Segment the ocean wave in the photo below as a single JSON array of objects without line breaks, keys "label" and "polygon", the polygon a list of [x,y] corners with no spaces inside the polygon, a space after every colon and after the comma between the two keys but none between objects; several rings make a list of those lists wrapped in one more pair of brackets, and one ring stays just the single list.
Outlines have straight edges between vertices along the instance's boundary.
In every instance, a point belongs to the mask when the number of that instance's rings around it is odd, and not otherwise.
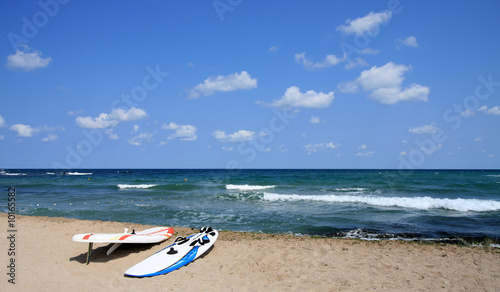
[{"label": "ocean wave", "polygon": [[273,185],[267,186],[249,185],[248,184],[242,185],[235,185],[230,184],[226,185],[226,187],[227,190],[233,190],[250,191],[267,189],[276,187]]},{"label": "ocean wave", "polygon": [[410,208],[422,210],[437,209],[445,209],[454,210],[462,212],[473,211],[477,212],[494,211],[500,210],[500,201],[472,199],[443,199],[427,197],[392,197],[370,196],[333,195],[299,195],[293,194],[289,195],[272,193],[264,193],[263,199],[270,201],[299,201],[303,200],[328,202],[337,203],[362,203],[375,206],[386,207],[397,207]]},{"label": "ocean wave", "polygon": [[72,172],[68,172],[64,174],[69,175],[92,175],[92,173],[88,173]]},{"label": "ocean wave", "polygon": [[369,190],[366,188],[361,188],[351,187],[349,188],[339,188],[335,189],[335,191],[342,192],[361,192]]},{"label": "ocean wave", "polygon": [[8,176],[24,176],[28,174],[24,173],[15,173],[3,172],[0,174]]},{"label": "ocean wave", "polygon": [[136,185],[122,184],[118,184],[117,187],[121,189],[133,188],[144,189],[154,187],[158,185],[156,184],[142,184]]}]

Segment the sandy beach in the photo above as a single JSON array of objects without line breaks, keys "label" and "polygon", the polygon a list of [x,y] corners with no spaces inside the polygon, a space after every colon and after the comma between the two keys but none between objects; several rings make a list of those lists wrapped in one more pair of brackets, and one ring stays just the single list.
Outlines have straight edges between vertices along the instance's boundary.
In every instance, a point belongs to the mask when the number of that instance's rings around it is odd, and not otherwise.
[{"label": "sandy beach", "polygon": [[[420,244],[411,242],[383,241],[373,242],[345,239],[298,237],[290,235],[278,235],[221,231],[215,246],[208,254],[185,267],[166,275],[149,278],[128,278],[123,275],[125,270],[171,243],[173,239],[154,245],[122,245],[111,256],[106,256],[107,244],[95,244],[90,265],[85,265],[88,244],[72,242],[71,238],[74,234],[90,232],[99,233],[120,233],[126,228],[139,230],[152,227],[129,223],[93,221],[60,218],[15,216],[15,235],[9,233],[7,214],[1,212],[0,219],[2,226],[0,261],[3,268],[1,282],[2,291],[165,291],[187,289],[200,289],[204,291],[303,291],[403,291],[500,291],[500,249],[439,244]],[[174,227],[174,237],[191,235],[196,230]],[[8,275],[12,259],[15,263],[14,274]],[[15,255],[8,255],[11,248],[15,248]],[[7,281],[14,277],[15,285]]]}]

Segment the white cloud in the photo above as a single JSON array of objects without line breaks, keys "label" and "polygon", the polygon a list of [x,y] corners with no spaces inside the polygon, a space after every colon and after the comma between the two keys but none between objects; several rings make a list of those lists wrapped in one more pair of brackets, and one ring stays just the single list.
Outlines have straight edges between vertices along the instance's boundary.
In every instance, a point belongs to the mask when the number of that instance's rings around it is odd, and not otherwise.
[{"label": "white cloud", "polygon": [[213,137],[219,141],[220,142],[231,142],[236,143],[247,142],[253,140],[256,136],[256,132],[252,131],[244,130],[240,130],[232,134],[226,134],[226,132],[221,130],[217,130],[212,133]]},{"label": "white cloud", "polygon": [[19,69],[29,71],[39,68],[47,67],[52,60],[50,57],[46,58],[42,58],[42,53],[39,51],[34,51],[24,44],[20,49],[16,50],[16,53],[8,56],[7,59],[7,67],[14,70]]},{"label": "white cloud", "polygon": [[311,123],[315,124],[320,123],[320,118],[318,117],[312,116],[310,119],[310,123]]},{"label": "white cloud", "polygon": [[394,104],[401,101],[427,101],[430,89],[427,87],[414,83],[404,89],[400,86],[405,78],[404,74],[411,69],[411,66],[399,65],[390,62],[385,65],[380,67],[374,66],[368,70],[364,70],[356,80],[340,84],[339,85],[339,89],[344,93],[356,93],[361,88],[365,91],[371,91],[368,97],[382,104]]},{"label": "white cloud", "polygon": [[14,124],[16,125],[12,125],[9,129],[17,132],[17,137],[32,137],[32,136],[41,132],[53,132],[57,130],[66,130],[62,127],[50,127],[45,125],[43,126],[37,127],[33,127],[29,125],[21,124]]},{"label": "white cloud", "polygon": [[147,117],[147,113],[142,109],[133,107],[126,111],[123,108],[113,109],[109,116],[110,119],[115,120],[120,122],[133,121],[142,119],[146,117]]},{"label": "white cloud", "polygon": [[420,126],[418,127],[413,127],[409,129],[409,132],[415,134],[432,134],[437,132],[439,128],[437,127],[436,127],[435,123],[432,123],[432,124]]},{"label": "white cloud", "polygon": [[500,106],[496,106],[491,108],[489,108],[486,106],[483,106],[477,110],[484,113],[484,114],[495,115],[500,115]]},{"label": "white cloud", "polygon": [[326,94],[322,92],[315,92],[314,90],[310,90],[305,93],[301,93],[299,87],[291,86],[286,91],[284,95],[280,100],[275,101],[270,105],[273,107],[292,107],[315,108],[321,108],[328,107],[334,99],[334,92],[330,92]]},{"label": "white cloud", "polygon": [[42,139],[43,142],[47,142],[54,141],[58,139],[58,136],[54,134],[49,134],[48,136]]},{"label": "white cloud", "polygon": [[75,111],[68,111],[67,114],[71,116],[75,116],[83,113],[83,110],[77,110]]},{"label": "white cloud", "polygon": [[92,129],[114,127],[118,125],[119,121],[113,120],[109,117],[109,114],[103,113],[101,113],[98,117],[94,118],[93,118],[89,116],[84,117],[80,116],[75,119],[76,123],[78,127]]},{"label": "white cloud", "polygon": [[164,124],[162,125],[162,129],[167,130],[173,130],[176,132],[168,137],[168,140],[171,140],[179,138],[180,140],[187,141],[193,141],[197,139],[196,130],[197,130],[195,126],[189,125],[179,125],[175,123],[171,122],[170,124]]},{"label": "white cloud", "polygon": [[143,144],[142,143],[146,141],[149,142],[153,142],[153,134],[151,133],[140,133],[139,135],[135,136],[129,140],[128,139],[128,143],[135,146],[139,146]]},{"label": "white cloud", "polygon": [[114,133],[114,129],[112,128],[108,129],[107,128],[104,132],[107,136],[108,134],[108,138],[114,140],[118,140],[119,138],[118,134]]},{"label": "white cloud", "polygon": [[482,142],[482,140],[483,142],[482,137],[477,137],[472,141],[475,142]]},{"label": "white cloud", "polygon": [[460,113],[459,115],[462,117],[467,118],[475,115],[475,112],[469,109],[466,109],[466,110]]},{"label": "white cloud", "polygon": [[38,132],[37,131],[29,125],[19,124],[15,124],[10,127],[10,129],[17,132],[17,137],[32,137],[34,133]]},{"label": "white cloud", "polygon": [[299,54],[295,54],[295,60],[297,63],[301,63],[304,67],[305,69],[310,70],[318,69],[323,68],[334,66],[342,62],[345,62],[347,58],[347,54],[344,54],[342,58],[338,58],[338,57],[332,54],[326,56],[325,60],[318,62],[315,63],[310,60],[306,59],[305,52]]},{"label": "white cloud", "polygon": [[230,147],[223,146],[222,149],[225,151],[233,151],[234,149],[232,146]]},{"label": "white cloud", "polygon": [[396,39],[396,41],[395,42],[401,45],[407,46],[410,47],[417,47],[419,46],[417,42],[416,37],[412,36],[409,36],[403,39],[401,38]]},{"label": "white cloud", "polygon": [[270,52],[277,52],[279,49],[279,47],[277,46],[271,46],[269,49]]},{"label": "white cloud", "polygon": [[370,157],[376,152],[372,151],[364,151],[369,147],[365,144],[364,144],[360,146],[359,145],[358,150],[361,150],[355,155],[358,157]]},{"label": "white cloud", "polygon": [[316,152],[323,151],[329,152],[329,150],[337,148],[339,145],[332,142],[327,142],[329,143],[324,142],[326,143],[310,144],[308,144],[304,146],[304,147],[307,152],[307,154],[311,154]]},{"label": "white cloud", "polygon": [[392,15],[390,11],[383,11],[385,12],[375,13],[371,12],[363,17],[358,18],[353,20],[349,19],[345,21],[347,25],[341,25],[336,28],[337,30],[347,34],[355,34],[359,36],[368,33],[372,36],[377,35],[379,30],[379,26],[389,21]]},{"label": "white cloud", "polygon": [[134,125],[132,129],[132,133],[134,133],[138,132],[139,128],[139,126],[138,125]]},{"label": "white cloud", "polygon": [[[9,129],[13,131],[17,132],[17,137],[28,138],[28,137],[32,137],[36,134],[37,134],[41,132],[53,132],[59,130],[63,131],[66,129],[63,127],[59,126],[55,127],[51,127],[47,126],[46,125],[37,127],[33,127],[29,125],[21,124],[14,124],[16,125],[12,125]],[[58,138],[57,137],[56,135],[49,135],[49,136],[43,139],[43,141],[52,141]]]},{"label": "white cloud", "polygon": [[355,68],[365,67],[368,66],[368,63],[364,60],[360,58],[356,58],[349,61],[344,67],[344,68],[349,70]]},{"label": "white cloud", "polygon": [[242,71],[240,74],[236,73],[225,76],[210,77],[203,82],[197,85],[192,89],[190,91],[188,95],[189,98],[197,98],[201,96],[208,96],[213,94],[218,91],[223,91],[223,92],[239,90],[247,90],[252,89],[257,87],[257,78],[252,79],[246,71]]},{"label": "white cloud", "polygon": [[147,117],[147,113],[142,109],[133,107],[126,111],[126,110],[120,108],[116,109],[113,109],[110,114],[105,113],[101,113],[98,117],[94,118],[88,116],[84,117],[80,116],[76,118],[76,123],[78,127],[84,128],[95,129],[99,128],[103,129],[117,126],[121,122],[133,121],[141,119]]},{"label": "white cloud", "polygon": [[5,119],[0,115],[0,128],[3,127],[7,126],[6,125]]},{"label": "white cloud", "polygon": [[367,151],[363,152],[359,152],[355,155],[358,157],[368,157],[372,156],[375,152],[371,151]]}]

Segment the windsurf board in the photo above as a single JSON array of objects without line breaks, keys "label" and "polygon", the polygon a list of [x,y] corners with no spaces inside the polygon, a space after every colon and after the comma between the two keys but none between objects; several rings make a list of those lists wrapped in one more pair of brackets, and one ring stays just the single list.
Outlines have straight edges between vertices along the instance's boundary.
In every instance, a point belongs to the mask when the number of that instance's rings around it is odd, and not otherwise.
[{"label": "windsurf board", "polygon": [[123,233],[116,233],[112,234],[94,233],[77,234],[72,237],[72,240],[76,242],[84,242],[89,243],[89,248],[87,258],[87,265],[89,262],[93,243],[114,243],[114,245],[108,250],[107,255],[111,254],[118,246],[124,243],[133,243],[138,244],[157,243],[166,240],[172,236],[174,232],[172,227],[156,227],[137,232],[133,231],[130,234],[126,228]]},{"label": "windsurf board", "polygon": [[205,253],[212,246],[218,237],[218,231],[211,228],[206,228],[204,227],[197,233],[186,238],[178,237],[174,243],[161,250],[125,271],[125,276],[136,277],[149,277],[168,273],[190,263]]}]

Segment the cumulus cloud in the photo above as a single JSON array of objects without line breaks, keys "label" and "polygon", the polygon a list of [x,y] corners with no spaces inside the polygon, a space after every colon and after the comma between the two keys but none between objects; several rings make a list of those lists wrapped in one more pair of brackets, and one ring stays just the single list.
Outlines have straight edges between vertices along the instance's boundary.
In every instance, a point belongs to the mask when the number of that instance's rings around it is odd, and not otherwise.
[{"label": "cumulus cloud", "polygon": [[334,66],[342,62],[346,61],[347,57],[346,53],[340,58],[332,54],[331,55],[327,55],[324,60],[320,62],[316,62],[316,63],[306,58],[305,54],[307,54],[304,52],[299,54],[295,54],[295,61],[298,63],[303,65],[305,69],[309,70],[313,70],[323,68]]},{"label": "cumulus cloud", "polygon": [[359,58],[351,59],[344,67],[344,68],[349,70],[355,68],[365,67],[369,65],[368,64],[364,59],[357,57]]},{"label": "cumulus cloud", "polygon": [[324,151],[328,153],[329,151],[338,147],[339,145],[332,142],[323,142],[325,143],[312,144],[308,144],[304,146],[304,149],[308,152],[306,153],[310,155],[310,154],[322,151]]},{"label": "cumulus cloud", "polygon": [[359,145],[358,150],[361,150],[355,155],[358,157],[370,157],[376,152],[372,151],[364,151],[369,147],[365,144],[364,144],[360,146]]},{"label": "cumulus cloud", "polygon": [[6,63],[7,68],[14,70],[19,69],[26,71],[29,71],[48,66],[52,59],[49,57],[43,59],[41,51],[35,51],[31,49],[25,45],[21,45],[20,49],[16,50],[16,53],[8,56],[7,59],[7,65]]},{"label": "cumulus cloud", "polygon": [[121,122],[125,122],[138,120],[147,117],[147,113],[142,109],[133,107],[126,111],[126,110],[119,108],[115,110],[114,108],[110,114],[102,113],[98,116],[94,118],[87,116],[80,116],[76,118],[76,123],[78,127],[84,128],[95,129],[99,128],[101,129],[113,127],[117,126]]},{"label": "cumulus cloud", "polygon": [[411,66],[397,65],[392,62],[390,62],[385,65],[380,67],[374,66],[368,70],[364,70],[356,80],[340,84],[339,86],[339,90],[344,93],[353,93],[358,92],[361,88],[365,91],[370,91],[369,98],[382,104],[394,104],[401,101],[427,101],[430,90],[429,88],[415,83],[411,84],[407,88],[402,88],[402,83],[405,78],[404,74],[412,69]]},{"label": "cumulus cloud", "polygon": [[279,47],[277,46],[271,46],[269,49],[270,52],[277,52],[279,49]]},{"label": "cumulus cloud", "polygon": [[252,131],[244,130],[240,130],[232,134],[226,134],[226,132],[221,130],[217,130],[212,133],[212,134],[214,138],[220,142],[229,142],[238,143],[247,142],[253,140],[256,136],[256,132]]},{"label": "cumulus cloud", "polygon": [[114,126],[118,125],[119,121],[113,120],[110,119],[109,114],[105,113],[101,113],[98,117],[94,118],[93,118],[89,116],[84,117],[80,116],[76,118],[76,123],[78,127],[91,129],[102,128],[114,127]]},{"label": "cumulus cloud", "polygon": [[10,129],[17,132],[17,137],[32,137],[35,132],[37,132],[36,130],[29,125],[21,124],[15,124],[10,127]]},{"label": "cumulus cloud", "polygon": [[6,125],[5,119],[0,115],[0,128],[7,126]]},{"label": "cumulus cloud", "polygon": [[49,142],[54,141],[58,139],[58,136],[55,134],[49,134],[49,135],[41,140],[44,142]]},{"label": "cumulus cloud", "polygon": [[363,17],[357,18],[353,20],[350,19],[346,20],[346,25],[339,25],[336,29],[346,34],[354,34],[359,36],[367,33],[371,35],[375,35],[379,32],[379,27],[390,20],[392,15],[390,11],[383,11],[385,12],[375,13],[371,12]]},{"label": "cumulus cloud", "polygon": [[395,42],[399,45],[401,45],[411,47],[416,47],[420,46],[418,44],[415,36],[409,36],[405,38],[397,38]]},{"label": "cumulus cloud", "polygon": [[175,123],[171,122],[170,124],[164,124],[162,125],[162,129],[167,130],[173,130],[176,132],[168,137],[168,140],[171,140],[179,138],[180,140],[187,141],[193,141],[197,139],[196,131],[196,127],[188,124],[189,125],[179,125]]},{"label": "cumulus cloud", "polygon": [[364,152],[359,152],[355,155],[358,157],[370,157],[376,152],[372,151],[366,151]]},{"label": "cumulus cloud", "polygon": [[296,86],[290,86],[286,91],[284,95],[280,100],[276,100],[270,104],[273,107],[291,107],[314,108],[324,108],[329,106],[332,102],[334,98],[334,92],[325,93],[321,92],[317,92],[313,90],[310,90],[304,93],[300,92],[300,88]]},{"label": "cumulus cloud", "polygon": [[127,142],[132,145],[134,146],[138,146],[142,145],[142,143],[146,141],[149,142],[153,142],[153,134],[151,133],[140,133],[140,134],[133,137],[129,140]]},{"label": "cumulus cloud", "polygon": [[486,106],[483,106],[477,110],[484,113],[484,114],[495,115],[500,115],[500,106],[495,106],[491,108],[489,108]]},{"label": "cumulus cloud", "polygon": [[203,82],[197,85],[189,91],[188,98],[197,98],[201,96],[209,96],[213,94],[218,91],[223,91],[223,92],[239,90],[247,90],[252,89],[257,87],[257,79],[250,76],[245,70],[240,73],[236,73],[224,76],[210,77]]},{"label": "cumulus cloud", "polygon": [[318,117],[312,116],[310,119],[310,123],[316,124],[320,123],[320,118]]},{"label": "cumulus cloud", "polygon": [[437,132],[439,128],[438,127],[437,128],[435,123],[432,123],[432,124],[420,126],[418,127],[413,127],[409,129],[409,132],[415,134],[432,134]]},{"label": "cumulus cloud", "polygon": [[32,136],[41,132],[53,132],[57,130],[64,130],[64,128],[62,127],[50,127],[45,125],[43,126],[37,127],[33,127],[29,125],[21,124],[14,124],[16,125],[12,125],[9,129],[13,131],[17,132],[17,137],[27,138],[28,137],[34,137]]},{"label": "cumulus cloud", "polygon": [[133,121],[142,119],[146,117],[147,117],[147,113],[142,109],[133,107],[126,111],[123,108],[113,109],[109,116],[111,120],[115,120],[121,122]]}]

